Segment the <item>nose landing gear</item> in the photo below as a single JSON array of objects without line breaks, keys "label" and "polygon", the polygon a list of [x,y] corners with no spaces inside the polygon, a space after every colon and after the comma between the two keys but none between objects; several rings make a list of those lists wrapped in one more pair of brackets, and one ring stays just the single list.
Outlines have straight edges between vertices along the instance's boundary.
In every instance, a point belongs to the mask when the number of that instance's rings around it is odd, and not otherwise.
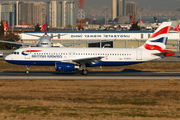
[{"label": "nose landing gear", "polygon": [[27,65],[26,68],[26,74],[28,74],[30,69],[30,65]]}]

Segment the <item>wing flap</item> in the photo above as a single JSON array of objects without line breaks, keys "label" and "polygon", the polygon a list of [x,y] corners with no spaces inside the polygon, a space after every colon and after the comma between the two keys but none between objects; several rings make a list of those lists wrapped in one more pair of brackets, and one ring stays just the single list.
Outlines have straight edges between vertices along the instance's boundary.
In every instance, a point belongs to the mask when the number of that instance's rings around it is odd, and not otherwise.
[{"label": "wing flap", "polygon": [[92,62],[99,61],[106,56],[97,56],[99,57],[94,57],[84,58],[76,59],[72,59],[73,62],[80,63],[80,64],[83,63],[91,64]]}]

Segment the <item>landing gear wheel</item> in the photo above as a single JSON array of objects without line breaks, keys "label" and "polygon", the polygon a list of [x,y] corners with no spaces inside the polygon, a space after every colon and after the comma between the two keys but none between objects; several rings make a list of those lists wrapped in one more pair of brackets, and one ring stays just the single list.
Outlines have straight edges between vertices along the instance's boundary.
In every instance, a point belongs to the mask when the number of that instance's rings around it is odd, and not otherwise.
[{"label": "landing gear wheel", "polygon": [[29,73],[30,67],[28,64],[26,67],[26,74],[28,74]]},{"label": "landing gear wheel", "polygon": [[86,70],[82,70],[82,74],[85,75],[89,74],[87,73],[89,72],[85,69]]}]

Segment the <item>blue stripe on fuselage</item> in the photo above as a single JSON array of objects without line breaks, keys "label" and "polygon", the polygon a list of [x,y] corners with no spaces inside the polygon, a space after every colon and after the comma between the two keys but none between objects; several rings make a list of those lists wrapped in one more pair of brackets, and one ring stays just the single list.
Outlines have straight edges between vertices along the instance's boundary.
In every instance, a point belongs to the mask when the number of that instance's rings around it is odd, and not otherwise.
[{"label": "blue stripe on fuselage", "polygon": [[[25,61],[11,60],[5,60],[9,63],[21,65],[39,65],[50,66],[54,66],[56,62],[60,62],[58,61]],[[102,61],[101,64],[91,64],[86,66],[90,67],[103,66],[120,66],[129,65],[141,63],[143,62],[129,61],[130,62],[124,61],[119,62],[107,61]]]}]

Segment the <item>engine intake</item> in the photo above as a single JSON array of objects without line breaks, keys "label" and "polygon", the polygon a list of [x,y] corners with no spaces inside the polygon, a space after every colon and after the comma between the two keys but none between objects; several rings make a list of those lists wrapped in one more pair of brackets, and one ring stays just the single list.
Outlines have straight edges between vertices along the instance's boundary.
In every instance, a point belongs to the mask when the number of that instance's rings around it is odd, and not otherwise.
[{"label": "engine intake", "polygon": [[55,67],[56,71],[73,71],[78,68],[80,67],[75,65],[76,64],[71,63],[67,63],[57,62],[56,64],[55,62]]}]

